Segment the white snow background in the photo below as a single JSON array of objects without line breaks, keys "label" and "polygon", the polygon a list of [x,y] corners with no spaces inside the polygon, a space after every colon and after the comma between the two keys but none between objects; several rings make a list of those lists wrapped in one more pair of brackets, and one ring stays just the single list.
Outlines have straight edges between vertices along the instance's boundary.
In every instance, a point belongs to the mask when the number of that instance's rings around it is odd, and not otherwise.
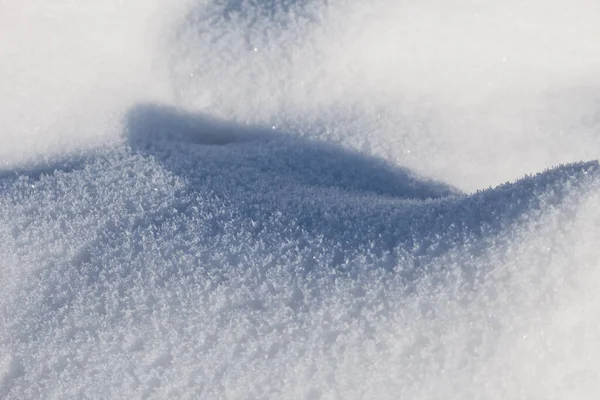
[{"label": "white snow background", "polygon": [[210,399],[597,399],[600,393],[600,173],[595,161],[600,155],[600,2],[593,0],[194,0],[175,2],[164,0],[1,0],[0,9],[0,399],[169,398]]}]

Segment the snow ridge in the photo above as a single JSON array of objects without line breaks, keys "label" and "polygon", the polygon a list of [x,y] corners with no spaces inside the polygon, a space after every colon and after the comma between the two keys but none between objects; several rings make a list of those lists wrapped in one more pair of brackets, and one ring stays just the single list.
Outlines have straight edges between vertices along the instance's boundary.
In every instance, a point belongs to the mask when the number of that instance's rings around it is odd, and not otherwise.
[{"label": "snow ridge", "polygon": [[[512,296],[524,295],[514,287],[549,266],[541,259],[515,272],[514,244],[530,231],[539,232],[550,218],[557,227],[577,220],[577,206],[591,189],[596,198],[600,181],[597,161],[566,165],[469,196],[378,159],[328,144],[144,104],[129,112],[123,147],[83,154],[71,160],[2,177],[3,287],[8,288],[0,304],[4,323],[0,342],[3,350],[2,396],[7,398],[66,397],[242,397],[294,398],[326,396],[386,398],[443,389],[461,393],[453,379],[471,381],[495,364],[509,362],[500,355],[513,330],[530,327],[519,320],[529,313],[542,318],[547,308],[513,304]],[[551,281],[565,291],[563,271]],[[532,289],[526,300],[545,295],[542,289]],[[491,381],[498,391],[505,384],[497,377]],[[570,248],[553,256],[569,257]]]},{"label": "snow ridge", "polygon": [[255,399],[586,399],[599,398],[600,266],[600,181],[598,161],[600,157],[599,3],[594,1],[354,0],[105,0],[2,0],[0,18],[0,399],[124,398]]}]

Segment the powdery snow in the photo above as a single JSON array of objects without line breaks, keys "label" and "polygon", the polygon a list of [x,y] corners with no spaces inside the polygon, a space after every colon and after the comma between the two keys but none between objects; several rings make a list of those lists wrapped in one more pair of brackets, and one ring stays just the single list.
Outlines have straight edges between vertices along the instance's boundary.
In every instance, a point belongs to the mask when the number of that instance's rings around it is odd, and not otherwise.
[{"label": "powdery snow", "polygon": [[176,6],[158,0],[119,6],[118,2],[43,5],[33,1],[8,1],[0,18],[0,70],[7,89],[0,96],[0,135],[3,160],[0,185],[0,398],[406,399],[468,399],[595,398],[600,392],[599,235],[600,167],[595,160],[600,153],[599,57],[596,46],[598,6],[586,1],[560,2],[390,1],[188,1]]}]

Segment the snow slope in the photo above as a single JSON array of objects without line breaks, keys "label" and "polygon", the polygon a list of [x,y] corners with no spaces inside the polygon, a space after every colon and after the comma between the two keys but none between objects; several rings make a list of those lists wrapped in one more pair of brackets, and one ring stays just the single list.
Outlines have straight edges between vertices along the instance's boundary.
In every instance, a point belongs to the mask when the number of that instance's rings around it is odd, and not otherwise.
[{"label": "snow slope", "polygon": [[167,2],[47,2],[6,0],[0,4],[0,130],[1,148],[0,192],[0,398],[413,399],[595,398],[600,393],[599,234],[600,168],[596,160],[600,152],[600,50],[596,44],[598,5],[590,1],[390,1],[197,0],[172,5]]}]

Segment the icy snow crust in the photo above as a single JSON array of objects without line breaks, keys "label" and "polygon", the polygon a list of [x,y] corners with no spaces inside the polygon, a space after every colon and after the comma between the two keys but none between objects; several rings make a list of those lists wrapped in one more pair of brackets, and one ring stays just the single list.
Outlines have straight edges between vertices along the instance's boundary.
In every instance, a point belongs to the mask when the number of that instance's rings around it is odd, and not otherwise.
[{"label": "icy snow crust", "polygon": [[[600,72],[598,6],[583,0],[569,2],[384,1],[190,1],[178,6],[151,0],[128,7],[116,2],[43,3],[6,1],[15,18],[0,17],[0,39],[15,35],[29,52],[5,40],[0,66],[6,90],[0,97],[0,137],[3,141],[0,196],[0,398],[407,399],[467,399],[596,398],[600,393],[600,272],[600,167],[595,160],[600,155],[600,91],[592,84]],[[78,51],[67,55],[58,44],[74,46]],[[97,16],[104,16],[114,24],[106,27]]]}]

